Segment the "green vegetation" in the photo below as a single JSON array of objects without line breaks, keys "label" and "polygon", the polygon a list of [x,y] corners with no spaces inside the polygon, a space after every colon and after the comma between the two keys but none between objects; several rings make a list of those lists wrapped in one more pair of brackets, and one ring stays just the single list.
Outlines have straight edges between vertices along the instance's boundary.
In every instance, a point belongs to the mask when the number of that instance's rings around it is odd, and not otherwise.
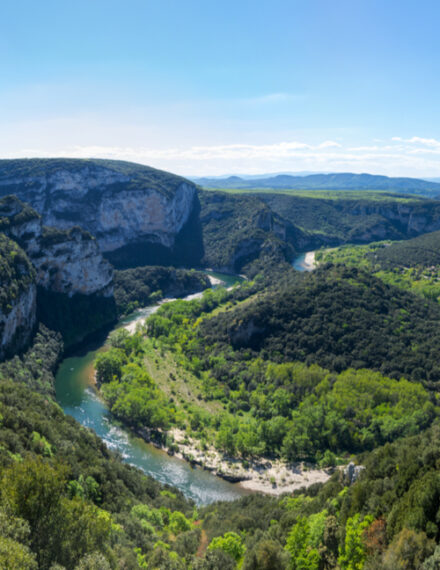
[{"label": "green vegetation", "polygon": [[[411,231],[400,209],[402,204],[428,227],[436,227],[440,206],[434,201],[382,194],[340,193],[337,199],[322,192],[266,192],[253,196],[200,191],[204,263],[244,271],[254,279],[230,289],[207,289],[201,299],[164,304],[135,335],[119,329],[110,336],[108,351],[99,353],[95,363],[98,388],[113,414],[139,434],[177,452],[173,434],[179,432],[200,451],[217,449],[223,457],[249,465],[262,456],[274,463],[281,459],[305,470],[312,463],[333,473],[329,481],[279,497],[255,495],[198,508],[176,489],[162,485],[121,461],[98,437],[65,414],[53,400],[53,374],[63,349],[60,331],[68,345],[120,315],[167,295],[180,295],[207,287],[207,278],[198,272],[159,267],[143,267],[115,273],[115,302],[38,293],[40,327],[29,350],[0,365],[0,568],[88,570],[128,569],[263,570],[385,569],[432,570],[440,565],[440,428],[438,390],[440,367],[440,231],[400,243],[382,242],[318,252],[321,268],[309,274],[299,274],[287,265],[296,250],[349,240],[363,242],[379,234],[402,239]],[[79,170],[101,164],[128,178],[113,188],[149,184],[167,193],[183,180],[151,169],[109,161],[60,161],[0,161],[0,177],[14,167],[19,175],[35,178],[63,165]],[[33,269],[19,246],[0,235],[3,309],[33,282]],[[0,227],[7,231],[6,213],[17,204],[8,198],[0,206]],[[57,242],[65,233],[53,230],[44,233],[45,244]],[[34,212],[21,208],[22,221],[34,219]],[[361,466],[355,471],[345,467],[350,460]]]},{"label": "green vegetation", "polygon": [[91,568],[161,568],[206,570],[216,568],[378,568],[385,569],[431,567],[438,554],[435,549],[438,538],[437,513],[440,496],[440,482],[437,474],[440,460],[440,427],[437,421],[422,434],[389,443],[361,457],[365,467],[358,480],[351,485],[342,472],[337,471],[326,485],[318,485],[289,497],[274,498],[255,495],[230,503],[217,503],[198,511],[175,490],[167,489],[120,461],[91,433],[63,414],[56,405],[17,384],[2,381],[0,393],[0,475],[2,482],[0,498],[0,561],[3,568],[50,568],[56,563],[69,570]]},{"label": "green vegetation", "polygon": [[123,161],[104,159],[82,159],[50,158],[46,159],[35,158],[31,159],[0,159],[0,178],[3,182],[2,195],[17,193],[17,187],[14,183],[7,184],[8,180],[20,178],[26,179],[27,189],[31,189],[34,186],[38,187],[40,177],[49,177],[62,169],[75,173],[100,167],[121,175],[126,178],[124,182],[114,183],[112,186],[116,192],[122,185],[126,189],[138,190],[143,187],[156,190],[166,195],[171,195],[175,190],[185,179],[167,172],[155,169],[144,165]]},{"label": "green vegetation", "polygon": [[393,243],[388,241],[369,244],[365,246],[345,246],[335,249],[317,252],[316,258],[319,263],[332,263],[360,267],[372,273],[386,283],[412,292],[427,299],[436,301],[440,300],[440,232],[433,232],[413,239]]},{"label": "green vegetation", "polygon": [[35,271],[24,251],[13,241],[0,232],[0,309],[2,313],[7,314],[12,310],[12,306],[18,299],[22,293],[26,292],[35,281]]},{"label": "green vegetation", "polygon": [[[409,222],[411,214],[419,219],[421,223],[419,232],[423,232],[423,226],[429,228],[440,216],[440,202],[436,200],[421,199],[416,197],[405,197],[386,194],[376,194],[366,196],[357,194],[351,196],[343,192],[330,198],[308,197],[295,194],[264,193],[255,195],[267,204],[274,212],[306,234],[309,240],[309,245],[301,249],[313,249],[315,245],[338,245],[342,243],[364,243],[379,239],[405,239],[413,235]],[[402,202],[410,210],[402,212]]]},{"label": "green vegetation", "polygon": [[[275,291],[282,301],[273,293],[246,296],[243,286],[230,293],[223,290],[206,292],[200,301],[167,303],[148,319],[148,338],[119,333],[113,337],[111,350],[98,356],[96,363],[98,381],[103,384],[102,393],[114,414],[134,428],[167,429],[173,426],[188,429],[188,434],[203,441],[214,441],[217,448],[229,456],[248,457],[263,455],[283,457],[293,461],[308,460],[331,466],[336,456],[363,451],[404,436],[418,433],[432,422],[436,414],[435,401],[422,386],[402,379],[396,363],[415,379],[424,380],[418,367],[412,369],[412,360],[396,350],[395,361],[387,351],[387,359],[367,362],[358,360],[356,350],[365,350],[364,344],[357,349],[350,341],[351,364],[341,363],[349,354],[342,356],[343,333],[351,339],[360,337],[356,327],[372,328],[374,334],[370,339],[363,337],[362,342],[384,344],[379,328],[382,324],[384,338],[400,324],[408,309],[422,311],[417,327],[410,329],[421,342],[425,325],[439,331],[440,310],[434,317],[424,305],[410,295],[401,293],[401,299],[395,299],[396,291],[389,290],[379,281],[373,281],[374,289],[368,276],[354,273],[344,275],[334,270],[292,283]],[[341,352],[336,355],[320,339],[321,352],[309,352],[310,357],[328,361],[332,370],[349,366],[391,369],[396,380],[366,369],[334,373],[315,365],[302,364],[290,356],[296,345],[304,346],[309,342],[308,321],[313,318],[307,307],[309,297],[318,298],[327,309],[321,317],[335,332],[339,329]],[[147,373],[146,367],[153,371],[152,360],[176,361],[178,375],[189,379],[191,392],[198,393],[196,401],[181,397],[186,387],[178,383],[172,370],[166,380],[156,380],[160,367],[152,374]],[[383,304],[388,301],[387,319],[369,324],[371,309],[378,300]],[[353,304],[345,307],[350,314],[356,309],[359,320],[350,323],[338,296],[350,297]],[[263,335],[265,314],[279,321],[279,327],[270,325],[269,334]],[[294,316],[295,330],[285,329],[282,323],[283,315]],[[255,328],[260,340],[257,344],[240,332]],[[296,303],[307,317],[303,321],[292,303]],[[431,362],[431,381],[435,380],[436,362]],[[253,320],[251,326],[245,321],[250,313]],[[437,341],[431,334],[433,351]],[[212,406],[218,411],[215,415],[209,413]],[[296,339],[301,331],[306,340]],[[365,351],[374,356],[373,346]],[[252,291],[253,283],[246,285]]]},{"label": "green vegetation", "polygon": [[440,459],[440,426],[436,424],[418,436],[405,438],[379,448],[361,458],[365,467],[357,481],[350,485],[341,472],[336,472],[327,484],[310,488],[304,492],[297,492],[293,497],[275,498],[251,496],[232,503],[224,503],[206,507],[201,513],[204,529],[208,536],[245,533],[244,545],[246,549],[242,568],[279,568],[312,569],[329,568],[394,570],[398,568],[417,569],[435,568],[439,549],[436,545],[439,539],[437,514],[439,503],[440,483],[437,470]]},{"label": "green vegetation", "polygon": [[0,231],[8,235],[11,229],[22,224],[35,220],[39,220],[40,217],[35,210],[28,205],[20,201],[16,196],[11,195],[5,197],[0,200]]},{"label": "green vegetation", "polygon": [[42,248],[46,247],[50,247],[56,245],[60,243],[64,243],[72,240],[76,235],[80,236],[82,240],[94,240],[95,238],[88,232],[84,230],[78,226],[75,226],[67,230],[65,230],[53,227],[48,227],[44,226],[43,229],[40,241],[39,243]]},{"label": "green vegetation", "polygon": [[232,270],[237,273],[245,271],[248,264],[262,257],[270,257],[280,261],[291,260],[295,251],[292,245],[294,239],[299,232],[293,228],[286,241],[283,229],[284,223],[280,216],[276,215],[260,200],[256,197],[250,196],[242,197],[222,193],[199,192],[201,207],[200,218],[203,234],[204,255],[202,262],[205,266],[220,269]]},{"label": "green vegetation", "polygon": [[55,562],[67,569],[94,568],[139,568],[138,560],[147,555],[152,558],[160,547],[164,558],[176,561],[176,568],[186,568],[185,557],[192,554],[186,539],[193,531],[193,505],[175,490],[171,491],[127,465],[109,451],[93,433],[79,426],[72,418],[65,416],[57,405],[19,384],[2,381],[0,389],[0,477],[2,482],[0,497],[0,559],[3,568],[52,568]]},{"label": "green vegetation", "polygon": [[146,306],[158,301],[166,296],[175,297],[185,296],[210,287],[210,280],[204,273],[193,270],[176,269],[172,267],[146,266],[122,271],[114,271],[114,293],[118,314],[129,314],[139,307]]},{"label": "green vegetation", "polygon": [[199,191],[201,206],[200,218],[205,252],[202,262],[207,266],[222,267],[238,272],[249,272],[247,263],[263,259],[266,266],[276,259],[278,263],[283,260],[291,261],[295,252],[344,243],[364,243],[379,239],[404,239],[414,235],[414,229],[410,222],[415,216],[419,221],[418,231],[422,232],[438,226],[440,218],[440,201],[383,192],[349,191],[334,192],[312,191],[284,191],[268,189],[264,191]]},{"label": "green vegetation", "polygon": [[[398,379],[403,376],[411,380],[420,380],[430,385],[440,380],[440,370],[437,366],[440,329],[440,309],[438,305],[386,284],[368,273],[353,267],[327,266],[308,274],[292,274],[262,294],[243,304],[202,320],[194,334],[196,341],[190,349],[194,356],[203,359],[203,367],[209,367],[209,358],[222,354],[229,354],[237,362],[246,361],[246,355],[258,354],[264,358],[280,362],[300,360],[340,372],[350,367],[378,370],[383,374]],[[207,356],[204,347],[211,347],[211,355]],[[226,377],[231,364],[224,366]],[[160,310],[155,319],[161,316]]]},{"label": "green vegetation", "polygon": [[33,390],[39,393],[54,396],[54,373],[61,357],[63,352],[63,342],[60,334],[46,328],[41,323],[29,349],[21,356],[15,356],[11,359],[0,364],[0,378],[13,380],[15,382],[20,382],[26,385]]},{"label": "green vegetation", "polygon": [[241,194],[245,195],[258,196],[262,194],[275,194],[286,195],[295,197],[334,201],[347,200],[379,202],[386,202],[384,203],[396,202],[406,204],[414,204],[415,201],[421,200],[425,200],[425,198],[409,195],[394,193],[383,190],[352,190],[340,189],[322,190],[300,189],[262,188],[257,185],[253,188],[246,189],[221,187],[215,188],[204,187],[203,190],[209,192],[224,192],[230,194]]}]

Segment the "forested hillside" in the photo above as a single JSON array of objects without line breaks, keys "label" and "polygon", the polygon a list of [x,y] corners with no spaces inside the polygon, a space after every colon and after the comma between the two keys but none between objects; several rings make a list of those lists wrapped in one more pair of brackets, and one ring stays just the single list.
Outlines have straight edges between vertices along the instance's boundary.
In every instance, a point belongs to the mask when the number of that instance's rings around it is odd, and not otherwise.
[{"label": "forested hillside", "polygon": [[412,292],[427,299],[439,302],[440,298],[440,232],[433,232],[413,239],[397,242],[377,242],[362,246],[347,245],[336,249],[317,251],[316,258],[319,263],[329,262],[349,266],[362,267],[379,278],[384,282]]},{"label": "forested hillside", "polygon": [[198,511],[175,490],[167,489],[121,462],[94,436],[63,415],[57,406],[17,384],[2,382],[0,396],[2,420],[0,457],[2,484],[0,503],[0,562],[3,568],[28,569],[62,567],[71,569],[147,568],[193,569],[241,568],[336,568],[418,568],[426,558],[424,569],[434,568],[438,559],[436,507],[440,491],[437,472],[440,455],[438,425],[432,427],[422,435],[405,439],[378,449],[362,459],[365,468],[360,479],[352,484],[338,471],[327,485],[310,488],[306,493],[297,492],[294,497],[271,498],[255,495],[236,502],[216,504]]},{"label": "forested hillside", "polygon": [[248,264],[256,260],[269,257],[291,261],[295,253],[325,246],[332,246],[348,243],[366,243],[377,240],[390,239],[405,239],[440,228],[440,202],[412,196],[403,196],[386,193],[339,192],[280,192],[273,189],[265,192],[246,193],[211,191],[199,191],[201,238],[203,242],[204,255],[201,262],[206,266],[233,271],[249,272]]},{"label": "forested hillside", "polygon": [[[18,324],[28,323],[13,303],[30,288],[32,325],[25,343],[0,365],[0,568],[68,570],[135,569],[292,569],[297,570],[401,568],[428,570],[438,567],[440,534],[437,517],[440,506],[439,462],[440,304],[440,237],[437,232],[403,240],[440,223],[439,202],[398,196],[315,197],[269,193],[249,195],[201,191],[190,221],[179,230],[172,254],[182,251],[182,266],[193,256],[199,265],[246,273],[249,278],[230,288],[211,289],[207,275],[189,267],[140,266],[114,272],[101,257],[94,238],[80,229],[44,229],[37,214],[14,198],[3,199],[1,229],[26,246],[28,255],[13,241],[0,235],[4,279],[2,313]],[[250,495],[233,502],[198,507],[174,488],[164,486],[127,464],[95,435],[65,414],[55,402],[54,377],[65,347],[87,329],[96,330],[106,322],[170,295],[179,296],[206,289],[200,299],[163,304],[142,326],[116,329],[87,365],[109,414],[104,419],[115,429],[125,428],[161,448],[230,481],[239,482]],[[402,239],[319,250],[315,256],[320,268],[306,274],[295,271],[289,263],[298,252],[324,245],[370,241],[378,237]],[[95,276],[106,296],[79,295],[82,273],[102,263],[105,270]],[[137,248],[118,250],[128,265],[139,263]],[[130,166],[101,164],[121,177],[134,176]],[[74,176],[78,165],[65,163]],[[1,331],[11,330],[6,320]],[[144,172],[154,182],[154,172]]]},{"label": "forested hillside", "polygon": [[127,314],[139,307],[150,305],[164,297],[178,297],[198,292],[211,286],[209,279],[204,273],[192,270],[176,269],[172,267],[146,266],[114,272],[114,293],[116,305],[119,314]]}]

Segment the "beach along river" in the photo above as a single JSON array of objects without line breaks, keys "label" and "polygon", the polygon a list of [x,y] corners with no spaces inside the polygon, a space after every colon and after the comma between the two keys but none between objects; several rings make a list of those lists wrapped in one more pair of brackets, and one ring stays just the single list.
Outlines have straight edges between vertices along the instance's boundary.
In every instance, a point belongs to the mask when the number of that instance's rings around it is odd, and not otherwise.
[{"label": "beach along river", "polygon": [[[82,425],[92,429],[110,448],[120,453],[125,461],[137,467],[160,482],[172,485],[179,489],[188,497],[200,504],[206,504],[219,500],[233,500],[250,493],[238,484],[232,484],[198,467],[194,468],[186,461],[173,457],[136,437],[111,416],[106,406],[98,396],[93,381],[94,372],[93,363],[98,352],[105,350],[106,338],[103,338],[79,354],[64,359],[59,368],[56,377],[56,393],[57,401],[66,413],[72,416]],[[120,321],[116,327],[125,326],[134,332],[137,322],[142,322],[161,305],[157,304],[143,309]],[[292,264],[298,271],[309,271],[313,269],[313,251],[299,256]],[[210,272],[208,274],[228,288],[241,278],[234,276]],[[184,299],[190,300],[198,295],[191,295]]]},{"label": "beach along river", "polygon": [[[120,453],[125,461],[139,468],[162,483],[167,483],[178,488],[188,497],[200,504],[206,504],[219,500],[233,500],[250,493],[236,484],[232,484],[198,467],[194,468],[186,461],[175,458],[134,436],[113,417],[98,396],[93,383],[93,362],[98,352],[104,350],[106,339],[103,339],[81,353],[63,360],[56,375],[56,396],[59,404],[67,414],[71,415],[82,425],[92,429],[110,448]],[[157,309],[159,304],[141,310],[118,323],[117,327],[129,325],[145,318]],[[209,275],[222,281],[227,287],[238,281],[237,277],[210,272]],[[195,298],[192,294],[189,298]]]}]

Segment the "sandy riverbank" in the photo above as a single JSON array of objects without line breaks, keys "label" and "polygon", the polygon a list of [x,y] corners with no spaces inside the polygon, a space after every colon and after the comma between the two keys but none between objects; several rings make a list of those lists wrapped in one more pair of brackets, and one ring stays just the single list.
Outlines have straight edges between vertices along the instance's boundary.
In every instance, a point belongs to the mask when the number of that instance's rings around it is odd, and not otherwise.
[{"label": "sandy riverbank", "polygon": [[[160,305],[176,300],[175,298],[163,298],[156,306],[146,307],[139,311],[139,316],[134,320],[129,323],[123,327],[131,334],[135,333],[138,325],[144,325],[147,318],[152,314],[157,311]],[[185,300],[189,301],[203,297],[203,290],[202,291],[185,296]],[[225,283],[221,279],[208,275],[212,287]]]},{"label": "sandy riverbank", "polygon": [[310,271],[316,268],[315,251],[311,251],[306,253],[303,265],[304,265],[304,268],[308,271]]},{"label": "sandy riverbank", "polygon": [[315,483],[325,483],[332,474],[326,470],[313,468],[302,463],[288,463],[279,459],[275,460],[262,459],[245,461],[228,458],[223,455],[212,446],[202,450],[199,440],[189,438],[185,431],[174,428],[168,432],[173,438],[179,450],[173,455],[200,466],[218,476],[233,482],[239,482],[240,486],[251,491],[274,495],[279,495],[283,493],[290,493],[302,487],[307,487]]}]

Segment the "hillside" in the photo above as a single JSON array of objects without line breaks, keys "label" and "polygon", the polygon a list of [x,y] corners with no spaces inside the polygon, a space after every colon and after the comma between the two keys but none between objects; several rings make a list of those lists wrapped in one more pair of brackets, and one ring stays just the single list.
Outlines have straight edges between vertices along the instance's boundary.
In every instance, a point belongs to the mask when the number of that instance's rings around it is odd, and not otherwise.
[{"label": "hillside", "polygon": [[379,250],[376,253],[376,260],[383,268],[394,267],[412,267],[421,266],[426,268],[440,265],[440,230],[420,236],[416,238],[394,243],[389,246]]},{"label": "hillside", "polygon": [[263,357],[278,360],[299,360],[317,364],[338,371],[351,367],[375,369],[396,378],[403,376],[430,384],[440,381],[440,371],[436,363],[440,331],[440,307],[422,300],[411,294],[389,285],[354,267],[330,266],[286,282],[277,286],[252,302],[227,312],[219,313],[215,318],[202,321],[199,334],[208,344],[225,343],[237,350],[249,348],[260,353]]},{"label": "hillside", "polygon": [[0,360],[12,355],[24,348],[29,342],[36,323],[36,293],[35,270],[25,252],[13,241],[0,232]]},{"label": "hillside", "polygon": [[417,295],[436,302],[440,302],[440,232],[433,232],[412,239],[396,242],[382,241],[360,246],[347,245],[329,250],[318,251],[315,256],[318,263],[334,263],[349,266],[361,267],[373,274],[384,282],[411,292]]},{"label": "hillside", "polygon": [[241,194],[215,191],[199,191],[200,205],[200,224],[204,255],[201,262],[206,266],[231,271],[248,271],[245,265],[259,260],[269,264],[275,260],[291,260],[295,253],[318,248],[322,246],[346,243],[364,243],[384,239],[405,239],[440,228],[440,201],[420,198],[374,193],[364,198],[361,193],[342,193],[336,198],[317,193],[315,198],[311,195],[283,194],[274,192]]},{"label": "hillside", "polygon": [[[430,570],[438,556],[440,488],[436,474],[438,465],[440,325],[439,246],[440,202],[411,196],[340,194],[336,200],[323,193],[315,196],[269,192],[242,194],[198,190],[190,215],[168,248],[158,249],[149,257],[169,264],[177,253],[182,264],[197,258],[201,264],[253,276],[230,289],[207,289],[200,299],[163,304],[142,327],[114,330],[103,349],[73,358],[71,370],[86,364],[90,375],[92,359],[105,421],[126,439],[125,429],[173,454],[254,492],[241,500],[198,508],[175,489],[160,484],[124,463],[98,437],[64,414],[54,402],[54,373],[63,353],[62,336],[40,323],[62,332],[65,344],[127,312],[167,295],[181,295],[208,287],[207,276],[194,270],[138,265],[157,235],[137,238],[107,255],[132,268],[113,272],[100,253],[99,240],[81,227],[43,227],[43,220],[33,209],[11,196],[0,201],[0,235],[2,255],[4,315],[30,286],[36,294],[26,331],[39,331],[18,348],[11,344],[10,359],[0,364],[0,567],[50,570],[55,562],[67,570],[162,568],[177,570],[324,568],[394,569],[405,563],[408,569]],[[136,166],[103,161],[69,162],[48,168],[35,163],[35,176],[47,176],[49,194],[56,184],[78,185],[84,175],[92,187],[98,175],[136,177]],[[409,240],[352,245],[317,253],[320,269],[301,275],[288,264],[298,251],[348,242],[367,242],[381,237]],[[111,191],[101,180],[90,194]],[[35,191],[31,170],[20,171]],[[118,186],[114,190],[121,200],[131,200]],[[160,455],[166,470],[168,455]]]},{"label": "hillside", "polygon": [[115,288],[114,293],[116,305],[119,314],[127,314],[139,307],[150,305],[165,297],[180,297],[199,292],[210,287],[210,280],[204,273],[192,270],[177,269],[172,267],[146,266],[115,272],[114,279]]},{"label": "hillside", "polygon": [[385,176],[366,174],[340,173],[331,173],[329,174],[311,174],[303,176],[298,176],[283,174],[250,180],[234,176],[226,178],[200,178],[194,179],[199,185],[206,188],[257,189],[277,189],[330,190],[369,190],[386,191],[407,194],[417,194],[435,197],[440,195],[440,183],[412,178],[394,178]]},{"label": "hillside", "polygon": [[269,256],[279,260],[291,260],[295,251],[307,243],[301,231],[285,221],[281,216],[275,213],[262,201],[258,197],[248,196],[235,196],[224,193],[199,192],[201,206],[200,219],[203,239],[204,255],[202,262],[205,266],[227,271],[239,273],[245,266],[261,257]]}]

